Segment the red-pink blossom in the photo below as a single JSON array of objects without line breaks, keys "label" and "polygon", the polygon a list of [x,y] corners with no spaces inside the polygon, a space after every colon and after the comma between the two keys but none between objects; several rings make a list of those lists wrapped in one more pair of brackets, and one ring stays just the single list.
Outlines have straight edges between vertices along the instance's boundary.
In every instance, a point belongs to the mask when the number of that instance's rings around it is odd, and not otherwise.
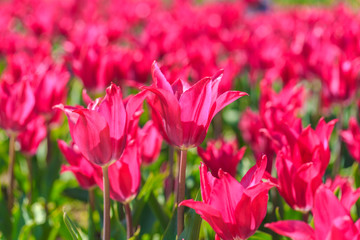
[{"label": "red-pink blossom", "polygon": [[206,150],[199,147],[197,149],[199,155],[202,159],[205,164],[211,171],[214,177],[218,177],[218,172],[220,168],[225,172],[229,173],[231,176],[236,177],[237,167],[245,152],[246,148],[244,147],[238,150],[236,139],[230,141],[226,141],[222,139],[208,141]]},{"label": "red-pink blossom", "polygon": [[265,171],[267,159],[264,155],[256,165],[252,167],[242,179],[240,183],[228,173],[224,172],[220,169],[218,173],[219,178],[214,177],[211,173],[207,171],[207,167],[203,163],[200,168],[202,202],[198,202],[193,200],[186,200],[180,203],[180,205],[187,206],[194,209],[203,219],[209,223],[219,237],[224,240],[242,239],[246,239],[253,235],[259,227],[265,216],[267,211],[268,190],[274,186],[271,182],[261,182]]},{"label": "red-pink blossom", "polygon": [[183,81],[179,79],[170,85],[155,62],[152,69],[154,83],[151,87],[143,87],[155,94],[148,101],[151,107],[153,120],[163,137],[170,144],[182,148],[189,148],[198,146],[204,140],[209,126],[212,119],[222,108],[239,98],[247,94],[243,92],[233,91],[228,91],[218,96],[218,88],[222,75],[220,74],[215,75],[211,78],[204,78],[189,88]]}]

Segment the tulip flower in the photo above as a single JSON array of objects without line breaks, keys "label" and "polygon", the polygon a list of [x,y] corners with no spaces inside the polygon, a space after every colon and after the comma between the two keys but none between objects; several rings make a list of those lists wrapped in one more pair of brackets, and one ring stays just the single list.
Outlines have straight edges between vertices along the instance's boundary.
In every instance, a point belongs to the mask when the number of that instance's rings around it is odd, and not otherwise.
[{"label": "tulip flower", "polygon": [[[315,130],[314,130],[309,126],[298,135],[295,131],[288,130],[287,141],[289,145],[284,146],[278,153],[276,160],[276,166],[278,178],[278,187],[280,194],[293,209],[304,212],[308,212],[313,206],[313,201],[316,190],[321,185],[323,176],[330,160],[330,151],[328,142],[336,120],[333,120],[326,124],[323,118],[318,121],[319,122]],[[285,124],[283,128],[287,128]]]},{"label": "tulip flower", "polygon": [[102,166],[108,165],[120,158],[126,144],[126,138],[127,116],[123,102],[120,88],[113,84],[106,89],[106,95],[104,98],[100,98],[88,105],[88,108],[58,105],[57,107],[63,110],[67,115],[69,122],[70,133],[74,142],[78,147],[82,155],[91,162],[97,165]]},{"label": "tulip flower", "polygon": [[79,151],[78,147],[73,143],[71,145],[67,145],[64,141],[60,140],[59,139],[58,144],[59,148],[62,153],[67,161],[71,165],[62,165],[61,169],[61,173],[69,171],[73,173],[77,180],[80,186],[84,189],[89,189],[96,186],[96,180],[101,177],[101,168],[98,166],[90,162],[86,159],[83,156]]},{"label": "tulip flower", "polygon": [[218,96],[218,87],[221,80],[222,74],[218,74],[210,78],[204,78],[189,88],[182,80],[177,80],[171,86],[160,70],[156,62],[154,62],[152,68],[152,73],[154,85],[144,88],[152,92],[156,96],[148,101],[151,107],[153,115],[153,120],[156,125],[167,142],[182,149],[186,149],[198,146],[204,140],[209,126],[212,119],[222,108],[239,98],[248,94],[237,91],[228,91]]},{"label": "tulip flower", "polygon": [[158,157],[160,153],[163,138],[162,137],[155,126],[153,122],[154,121],[149,120],[144,126],[141,130],[140,128],[138,133],[139,137],[139,143],[141,146],[141,155],[142,163],[149,164],[155,161]]},{"label": "tulip flower", "polygon": [[264,123],[263,123],[259,114],[255,112],[248,108],[243,113],[240,119],[238,126],[243,138],[245,142],[249,144],[252,151],[254,155],[255,159],[260,159],[263,153],[268,157],[267,171],[271,174],[272,166],[272,160],[275,154],[275,150],[272,146],[272,141],[259,130],[264,129]]},{"label": "tulip flower", "polygon": [[23,78],[21,81],[11,84],[6,81],[2,81],[0,84],[0,127],[8,131],[17,132],[25,129],[27,124],[30,120],[30,115],[32,114],[35,104],[35,97],[30,85],[29,79]]},{"label": "tulip flower", "polygon": [[51,64],[44,62],[38,65],[40,66],[37,69],[37,74],[34,80],[33,85],[36,102],[35,107],[36,112],[44,115],[49,121],[53,120],[57,120],[54,115],[55,113],[52,108],[56,105],[64,102],[66,97],[67,90],[66,85],[69,80],[70,76],[64,66]]},{"label": "tulip flower", "polygon": [[106,96],[89,103],[88,108],[57,105],[56,107],[64,111],[68,118],[71,137],[81,153],[86,159],[95,164],[102,167],[103,171],[104,197],[104,234],[103,239],[110,240],[110,213],[109,184],[108,169],[110,165],[120,158],[126,145],[128,126],[132,126],[133,116],[141,105],[146,95],[142,92],[128,99],[126,109],[124,105],[120,88],[113,84],[106,89]]},{"label": "tulip flower", "polygon": [[325,239],[332,240],[342,239],[347,240],[360,239],[360,220],[358,220],[354,223],[351,217],[349,210],[345,207],[342,204],[336,197],[331,190],[321,185],[317,191],[313,211],[315,229],[314,230],[311,226],[304,222],[295,220],[288,220],[271,223],[264,225],[279,234],[289,237],[294,240],[300,240],[304,239],[315,240],[321,240]]},{"label": "tulip flower", "polygon": [[242,239],[246,239],[253,235],[259,227],[265,216],[267,211],[268,190],[275,185],[270,182],[262,182],[266,166],[267,160],[265,154],[259,162],[250,169],[242,179],[240,183],[229,174],[219,169],[218,174],[219,178],[214,177],[211,173],[207,172],[207,167],[201,163],[200,172],[202,202],[191,200],[185,200],[179,205],[187,206],[194,209],[203,219],[209,223],[219,237],[224,240]]},{"label": "tulip flower", "polygon": [[237,144],[236,139],[232,141],[226,142],[223,138],[218,140],[213,140],[208,142],[206,150],[205,150],[200,147],[197,148],[198,153],[207,167],[211,170],[212,175],[215,177],[219,177],[218,174],[219,169],[221,169],[225,172],[229,173],[233,177],[235,177],[238,164],[242,158],[245,152],[246,148],[244,146],[240,149],[237,148]]},{"label": "tulip flower", "polygon": [[351,117],[349,121],[349,128],[350,129],[341,131],[340,135],[342,139],[346,144],[348,150],[351,156],[358,162],[360,162],[360,128],[355,118]]},{"label": "tulip flower", "polygon": [[337,56],[333,58],[331,63],[319,65],[319,74],[322,80],[322,85],[323,85],[321,94],[322,104],[327,108],[331,103],[338,102],[345,104],[349,103],[351,98],[355,95],[357,86],[359,81],[359,76],[358,78],[359,70],[358,71],[359,63],[359,59],[352,60],[347,58],[343,56]]},{"label": "tulip flower", "polygon": [[[284,124],[288,125],[297,132],[301,129],[301,119],[296,118],[297,113],[302,106],[304,101],[304,89],[300,87],[297,87],[290,83],[283,88],[278,94],[270,87],[266,83],[264,79],[261,83],[261,94],[259,106],[259,113],[256,113],[249,109],[244,112],[239,122],[239,128],[241,131],[244,139],[251,147],[257,160],[264,152],[269,158],[267,170],[270,174],[272,170],[272,160],[275,153],[280,148],[276,145],[282,144],[277,142],[282,139]],[[276,142],[272,140],[276,138]]]},{"label": "tulip flower", "polygon": [[[186,152],[188,148],[195,147],[202,143],[205,137],[211,121],[216,114],[227,105],[239,98],[247,94],[243,92],[235,91],[228,91],[219,95],[218,88],[223,74],[217,74],[210,78],[205,78],[199,81],[189,88],[186,83],[179,79],[170,85],[155,61],[152,66],[152,75],[154,83],[152,86],[143,88],[150,91],[155,95],[148,101],[152,111],[152,117],[155,124],[166,141],[170,144],[178,147],[181,149],[179,174],[178,183],[178,204],[184,199],[185,191]],[[183,227],[183,207],[178,207],[178,235],[181,234]]]},{"label": "tulip flower", "polygon": [[23,153],[30,156],[35,155],[39,145],[43,141],[46,136],[47,133],[44,119],[42,116],[38,116],[32,115],[32,119],[30,121],[27,125],[25,130],[20,132],[18,136],[17,135],[17,140],[20,144],[20,148]]}]

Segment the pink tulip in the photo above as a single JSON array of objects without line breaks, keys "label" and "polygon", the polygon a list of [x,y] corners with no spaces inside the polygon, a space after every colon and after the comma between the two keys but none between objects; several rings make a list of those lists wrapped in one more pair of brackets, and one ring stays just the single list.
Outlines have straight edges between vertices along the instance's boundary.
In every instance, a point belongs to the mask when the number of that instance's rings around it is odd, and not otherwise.
[{"label": "pink tulip", "polygon": [[352,157],[358,162],[360,162],[360,128],[355,118],[351,117],[349,121],[349,128],[350,129],[341,131],[340,135],[342,139],[346,144],[348,150]]},{"label": "pink tulip", "polygon": [[83,157],[79,150],[77,146],[73,142],[71,145],[67,145],[64,141],[60,140],[59,139],[58,144],[59,148],[65,157],[67,161],[70,165],[62,165],[61,169],[61,173],[69,171],[73,173],[77,180],[79,184],[82,188],[87,189],[96,186],[96,179],[101,176],[101,168],[93,164]]},{"label": "pink tulip", "polygon": [[25,129],[27,124],[31,120],[30,118],[34,108],[35,104],[35,98],[28,79],[22,79],[21,81],[11,84],[4,80],[5,81],[0,82],[0,127],[6,130],[15,132],[20,131]]},{"label": "pink tulip", "polygon": [[100,166],[108,165],[119,159],[126,145],[128,126],[133,115],[140,105],[145,97],[143,93],[136,95],[127,102],[126,110],[123,103],[121,89],[113,84],[107,88],[105,97],[97,99],[89,104],[87,109],[82,107],[75,107],[59,105],[56,107],[63,110],[67,115],[69,122],[70,133],[75,143],[78,147],[83,156],[91,162]]},{"label": "pink tulip", "polygon": [[39,144],[45,139],[47,132],[44,118],[41,116],[36,116],[32,115],[32,117],[30,121],[27,125],[25,130],[20,132],[18,136],[17,135],[17,140],[19,141],[21,149],[22,152],[28,155],[35,155],[37,151]]},{"label": "pink tulip", "polygon": [[355,94],[357,87],[359,83],[359,76],[358,78],[359,70],[359,59],[352,60],[347,58],[343,56],[335,56],[331,62],[319,66],[319,74],[322,80],[322,85],[323,85],[321,94],[322,104],[326,107],[333,103],[339,102],[344,104],[348,104]]},{"label": "pink tulip", "polygon": [[245,146],[238,150],[236,139],[232,141],[227,142],[223,139],[208,141],[206,151],[200,147],[197,148],[199,156],[200,156],[205,164],[211,171],[214,177],[219,177],[218,174],[219,169],[221,169],[225,172],[229,173],[232,177],[236,177],[237,166],[244,154],[246,149]]},{"label": "pink tulip", "polygon": [[243,138],[245,142],[249,144],[252,151],[256,159],[260,159],[263,153],[268,157],[267,170],[270,174],[272,169],[272,160],[275,154],[275,151],[272,145],[272,141],[259,130],[263,129],[265,127],[258,113],[253,112],[252,110],[248,108],[243,113],[240,119],[238,126],[241,132]]},{"label": "pink tulip", "polygon": [[313,211],[315,229],[306,223],[301,221],[293,220],[288,220],[271,223],[264,225],[279,234],[289,237],[294,240],[301,240],[305,239],[314,240],[321,240],[325,239],[330,240],[339,240],[337,239],[349,240],[360,239],[360,219],[354,223],[351,217],[349,210],[345,207],[342,204],[336,197],[331,190],[321,185],[317,191]]},{"label": "pink tulip", "polygon": [[211,78],[205,78],[188,88],[184,82],[179,79],[170,85],[160,70],[156,62],[154,62],[152,70],[154,85],[144,88],[155,94],[148,100],[152,110],[153,120],[160,132],[168,143],[183,149],[195,147],[202,143],[205,137],[212,118],[224,107],[237,99],[247,94],[243,92],[233,91],[226,92],[218,96],[218,88],[222,75],[217,74]]},{"label": "pink tulip", "polygon": [[219,237],[224,240],[242,239],[246,239],[255,233],[259,227],[265,216],[267,211],[268,191],[275,184],[261,181],[265,171],[267,160],[265,154],[260,161],[247,172],[240,183],[229,174],[220,169],[218,173],[219,178],[214,177],[210,172],[207,172],[207,168],[203,163],[200,168],[201,191],[203,202],[197,202],[193,200],[185,200],[179,205],[187,206],[194,209],[203,219],[209,223]]},{"label": "pink tulip", "polygon": [[68,83],[70,76],[64,66],[52,64],[48,62],[44,61],[37,66],[37,73],[34,79],[33,86],[35,95],[36,103],[35,108],[36,112],[44,115],[50,120],[54,117],[53,106],[65,102],[67,92],[66,85]]},{"label": "pink tulip", "polygon": [[318,121],[319,122],[315,130],[314,130],[309,126],[303,130],[299,135],[284,125],[284,129],[287,129],[288,135],[286,136],[288,145],[283,146],[281,150],[278,153],[276,160],[276,166],[278,178],[279,191],[281,195],[285,200],[293,209],[305,212],[309,211],[313,206],[313,201],[316,190],[321,185],[323,176],[330,160],[330,151],[328,142],[336,120],[333,120],[326,124],[323,118]]},{"label": "pink tulip", "polygon": [[155,161],[158,157],[160,153],[163,138],[162,137],[155,126],[153,122],[154,121],[149,120],[144,126],[141,130],[140,128],[138,134],[139,143],[141,147],[141,155],[142,163],[149,164]]}]

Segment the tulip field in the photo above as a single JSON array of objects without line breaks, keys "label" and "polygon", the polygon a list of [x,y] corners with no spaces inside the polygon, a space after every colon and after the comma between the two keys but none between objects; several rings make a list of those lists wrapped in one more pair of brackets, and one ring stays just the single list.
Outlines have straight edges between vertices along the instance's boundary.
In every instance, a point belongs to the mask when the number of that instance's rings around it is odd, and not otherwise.
[{"label": "tulip field", "polygon": [[311,1],[221,0],[5,0],[0,3],[0,239],[51,240],[65,239],[200,240],[360,240],[360,42],[360,3],[352,1]]}]

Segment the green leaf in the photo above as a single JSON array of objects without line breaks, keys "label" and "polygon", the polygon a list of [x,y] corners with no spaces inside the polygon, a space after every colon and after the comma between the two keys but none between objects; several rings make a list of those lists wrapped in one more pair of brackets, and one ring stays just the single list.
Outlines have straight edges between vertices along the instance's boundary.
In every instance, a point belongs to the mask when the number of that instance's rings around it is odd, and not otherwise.
[{"label": "green leaf", "polygon": [[176,239],[177,231],[177,207],[175,207],[173,211],[171,219],[164,233],[162,240],[172,240]]},{"label": "green leaf", "polygon": [[270,234],[260,231],[256,231],[254,235],[247,239],[250,240],[272,240],[272,236]]},{"label": "green leaf", "polygon": [[200,216],[192,209],[188,212],[188,213],[186,217],[185,224],[185,228],[183,232],[180,235],[179,239],[194,240],[198,240],[199,238],[200,229],[202,220]]},{"label": "green leaf", "polygon": [[155,177],[153,173],[150,173],[150,174],[146,180],[144,185],[141,190],[138,196],[138,199],[144,198],[145,200],[146,201],[147,201],[154,188],[155,188],[158,186],[162,186],[163,183],[165,178],[165,174],[156,174]]},{"label": "green leaf", "polygon": [[155,215],[158,220],[159,220],[161,227],[165,230],[170,220],[168,216],[165,212],[162,206],[161,206],[156,198],[152,192],[149,196],[149,198],[148,203],[152,211]]},{"label": "green leaf", "polygon": [[82,238],[77,228],[77,227],[74,222],[70,219],[66,213],[65,211],[63,215],[63,219],[65,223],[65,224],[71,235],[74,240],[81,240]]},{"label": "green leaf", "polygon": [[11,218],[9,212],[7,208],[8,205],[3,194],[2,195],[2,191],[0,191],[0,231],[6,239],[11,239],[11,232],[12,228],[11,223]]}]

